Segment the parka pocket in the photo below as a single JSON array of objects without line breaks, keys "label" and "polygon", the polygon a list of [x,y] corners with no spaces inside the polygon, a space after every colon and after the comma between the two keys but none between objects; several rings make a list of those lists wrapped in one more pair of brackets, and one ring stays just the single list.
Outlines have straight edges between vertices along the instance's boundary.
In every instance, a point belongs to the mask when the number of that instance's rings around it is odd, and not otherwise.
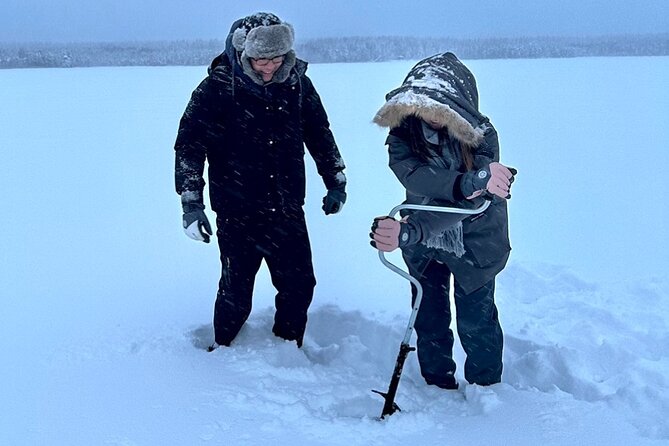
[{"label": "parka pocket", "polygon": [[466,249],[471,255],[478,266],[484,268],[502,260],[511,249],[508,233],[508,226],[506,209],[503,203],[493,203],[484,213],[472,216],[465,220],[463,224],[464,243]]}]

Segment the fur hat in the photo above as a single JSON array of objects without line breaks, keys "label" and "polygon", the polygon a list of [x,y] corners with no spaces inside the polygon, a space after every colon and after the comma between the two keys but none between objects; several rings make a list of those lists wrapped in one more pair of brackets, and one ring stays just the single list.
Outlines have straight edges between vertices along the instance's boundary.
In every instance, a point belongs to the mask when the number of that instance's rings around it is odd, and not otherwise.
[{"label": "fur hat", "polygon": [[263,84],[262,79],[252,68],[249,59],[269,59],[280,56],[285,56],[284,62],[274,76],[274,82],[282,82],[286,80],[295,63],[296,57],[292,48],[294,41],[294,29],[291,25],[283,21],[273,14],[264,12],[259,12],[244,18],[239,28],[234,31],[232,37],[232,45],[238,53],[240,62],[245,73],[258,83]]},{"label": "fur hat", "polygon": [[284,55],[291,50],[294,42],[294,32],[293,27],[289,24],[280,20],[276,15],[269,13],[259,12],[244,18],[240,27],[234,31],[232,41],[233,45],[237,51],[243,53],[246,57],[255,58],[271,58]]}]

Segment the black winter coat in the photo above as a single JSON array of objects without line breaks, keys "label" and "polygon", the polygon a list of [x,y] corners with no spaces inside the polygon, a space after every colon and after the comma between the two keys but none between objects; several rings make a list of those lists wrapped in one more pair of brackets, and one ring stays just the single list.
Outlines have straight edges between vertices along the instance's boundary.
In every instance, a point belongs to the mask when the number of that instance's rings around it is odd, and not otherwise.
[{"label": "black winter coat", "polygon": [[310,79],[306,75],[307,63],[298,59],[286,82],[261,86],[253,82],[241,69],[234,57],[224,53],[213,61],[209,74],[194,91],[181,121],[175,145],[176,156],[175,169],[176,192],[180,194],[186,191],[202,194],[205,183],[203,176],[205,160],[209,163],[208,174],[211,205],[215,212],[242,210],[250,211],[277,210],[300,207],[304,204],[305,186],[304,144],[307,147],[327,188],[331,189],[345,184],[345,178],[341,172],[345,167],[330,129],[326,113]]}]

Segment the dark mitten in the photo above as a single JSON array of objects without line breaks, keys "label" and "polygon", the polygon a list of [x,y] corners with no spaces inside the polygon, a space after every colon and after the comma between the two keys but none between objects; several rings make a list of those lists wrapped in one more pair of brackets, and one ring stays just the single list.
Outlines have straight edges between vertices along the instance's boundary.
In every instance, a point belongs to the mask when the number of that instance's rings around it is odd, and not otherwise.
[{"label": "dark mitten", "polygon": [[339,188],[333,189],[328,190],[327,195],[323,199],[323,204],[322,208],[325,214],[328,215],[337,213],[341,210],[343,206],[346,201],[347,195],[343,186]]}]

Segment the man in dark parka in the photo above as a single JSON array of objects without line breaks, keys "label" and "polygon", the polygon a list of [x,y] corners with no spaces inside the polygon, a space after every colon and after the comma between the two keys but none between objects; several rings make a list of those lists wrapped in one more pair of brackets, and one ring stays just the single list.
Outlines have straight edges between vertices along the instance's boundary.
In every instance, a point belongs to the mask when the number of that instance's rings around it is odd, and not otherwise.
[{"label": "man in dark parka", "polygon": [[294,32],[292,26],[270,13],[257,13],[234,22],[226,42],[226,50],[212,62],[207,76],[195,90],[181,120],[175,146],[176,155],[175,168],[176,190],[181,197],[184,231],[193,239],[208,242],[211,228],[204,211],[203,193],[205,160],[208,164],[209,193],[212,210],[216,213],[217,233],[222,269],[214,312],[215,348],[220,345],[229,346],[250,314],[255,277],[264,259],[267,264],[273,284],[277,290],[273,334],[302,346],[308,311],[316,282],[313,271],[311,251],[303,208],[305,197],[305,144],[313,159],[328,191],[322,205],[326,215],[339,212],[346,199],[345,166],[329,127],[327,115],[310,79],[306,75],[307,63],[297,58],[293,50]]}]

